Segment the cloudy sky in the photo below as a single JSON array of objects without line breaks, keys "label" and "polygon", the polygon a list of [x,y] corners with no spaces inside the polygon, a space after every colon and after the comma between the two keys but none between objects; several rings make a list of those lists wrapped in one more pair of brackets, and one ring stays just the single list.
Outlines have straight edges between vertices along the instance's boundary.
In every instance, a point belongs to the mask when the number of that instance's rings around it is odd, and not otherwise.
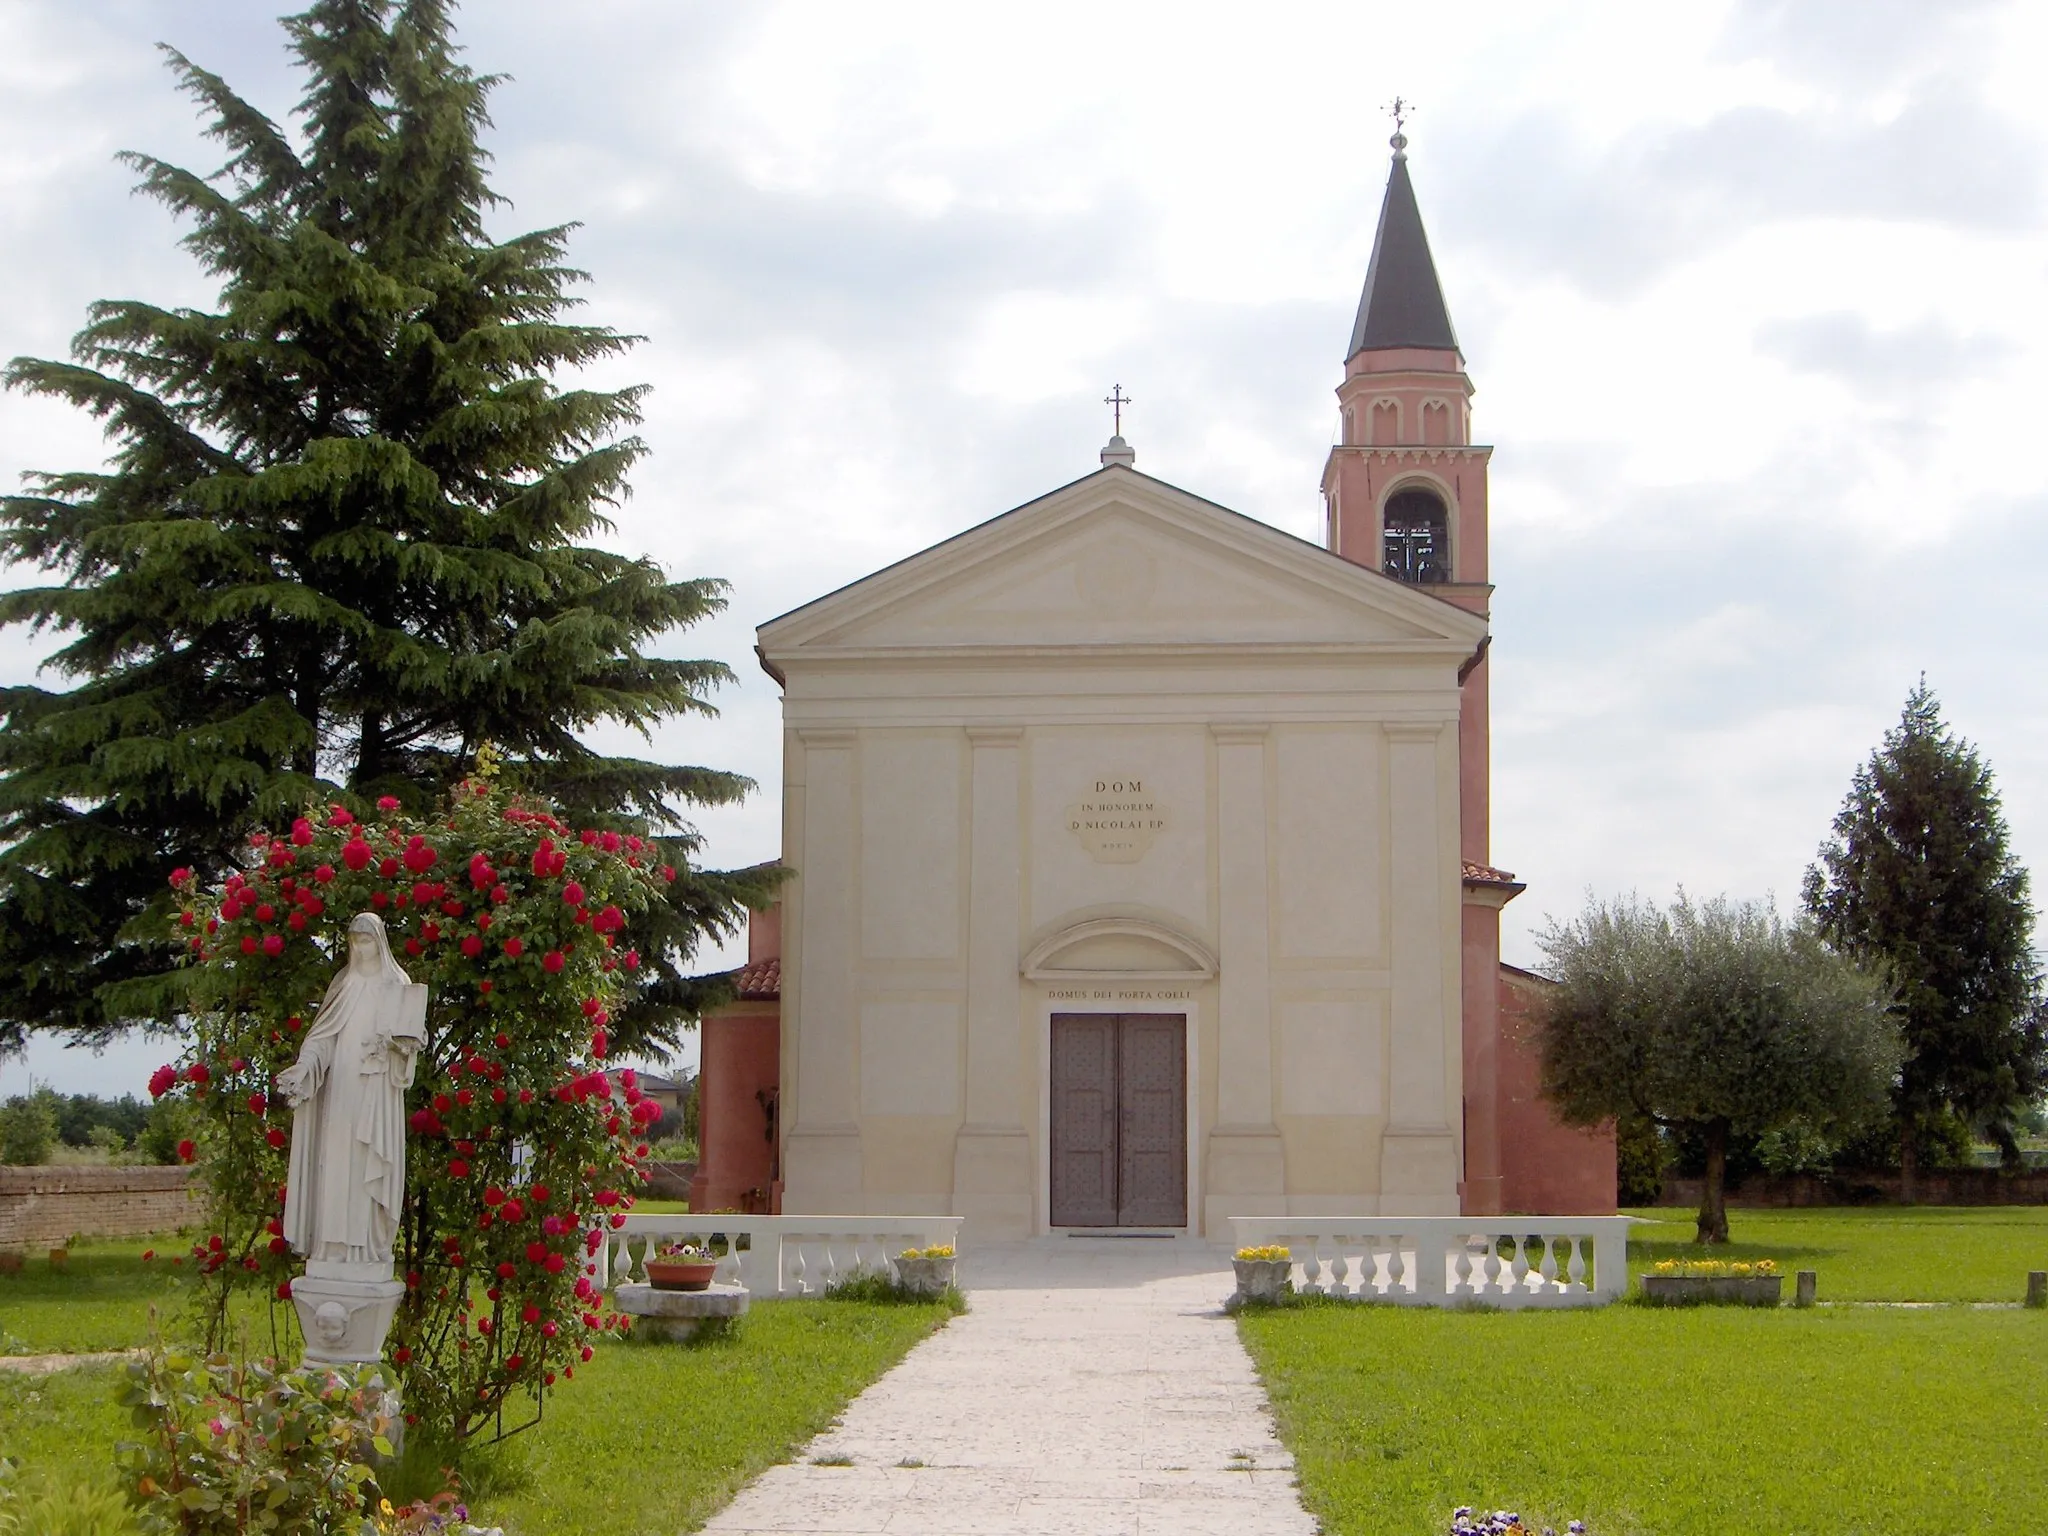
[{"label": "cloudy sky", "polygon": [[[2037,622],[2048,571],[2048,478],[2037,415],[2048,404],[2047,7],[1940,0],[1792,0],[1690,5],[1036,5],[1027,7],[473,0],[462,21],[473,65],[510,76],[494,100],[501,233],[577,219],[591,317],[648,338],[606,381],[651,381],[647,460],[615,537],[681,572],[731,580],[729,614],[675,643],[735,667],[722,718],[665,732],[658,750],[777,781],[777,693],[750,653],[756,623],[1094,468],[1113,381],[1136,397],[1126,425],[1144,471],[1310,538],[1344,350],[1385,177],[1388,99],[1413,99],[1411,166],[1494,461],[1495,860],[1531,884],[1508,912],[1508,958],[1533,960],[1532,932],[1595,892],[1774,894],[1786,906],[1849,781],[1922,671],[1997,771],[2019,856],[2048,880],[2048,679]],[[132,147],[208,170],[217,162],[151,47],[170,41],[280,118],[298,98],[269,3],[11,0],[0,11],[0,355],[60,355],[94,297],[208,304],[212,293],[111,156]],[[0,399],[0,479],[94,460],[93,425],[51,405]],[[0,1094],[36,1075],[67,1089],[134,1089],[163,1048],[143,1043],[94,1061],[47,1048],[0,1068]],[[770,791],[704,820],[717,861],[747,863],[776,853],[777,806]],[[0,676],[29,677],[37,643],[0,639]]]}]

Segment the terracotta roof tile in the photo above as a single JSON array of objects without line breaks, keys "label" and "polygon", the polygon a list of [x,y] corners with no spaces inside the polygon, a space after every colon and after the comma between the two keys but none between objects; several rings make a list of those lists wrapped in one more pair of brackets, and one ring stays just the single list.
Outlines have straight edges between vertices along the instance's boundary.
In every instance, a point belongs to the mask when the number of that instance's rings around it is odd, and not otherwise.
[{"label": "terracotta roof tile", "polygon": [[1519,884],[1513,873],[1466,860],[1462,862],[1463,881],[1468,884],[1514,886]]},{"label": "terracotta roof tile", "polygon": [[742,967],[731,973],[737,997],[744,1000],[778,1000],[780,990],[780,959],[771,957]]}]

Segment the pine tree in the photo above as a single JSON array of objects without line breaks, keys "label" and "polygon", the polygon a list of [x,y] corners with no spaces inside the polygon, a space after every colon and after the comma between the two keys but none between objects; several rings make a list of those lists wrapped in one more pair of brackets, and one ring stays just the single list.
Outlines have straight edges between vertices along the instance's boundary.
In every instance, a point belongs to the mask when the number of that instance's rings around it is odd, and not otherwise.
[{"label": "pine tree", "polygon": [[772,883],[767,872],[700,872],[686,808],[736,800],[752,786],[735,774],[599,754],[578,733],[713,713],[705,695],[731,676],[721,663],[653,657],[645,648],[723,607],[723,582],[669,579],[656,564],[593,547],[645,446],[633,433],[642,391],[559,388],[553,375],[622,354],[637,338],[563,319],[584,274],[565,264],[570,224],[492,241],[483,133],[493,78],[460,63],[446,0],[321,0],[284,23],[307,82],[294,135],[173,49],[168,62],[229,158],[207,177],[143,154],[124,155],[144,190],[190,224],[183,243],[222,285],[211,312],[122,300],[95,303],[68,362],[15,359],[8,384],[75,404],[102,419],[112,447],[105,470],[31,475],[25,493],[0,500],[0,550],[57,580],[0,598],[0,618],[64,636],[49,666],[70,687],[0,689],[0,1049],[43,1027],[92,1038],[177,1016],[179,988],[160,938],[173,867],[211,881],[236,864],[249,829],[317,802],[434,804],[492,742],[511,777],[550,797],[580,824],[665,834],[673,899],[633,936],[656,972],[619,1045],[669,1041],[717,985],[686,970],[704,934],[728,931]]},{"label": "pine tree", "polygon": [[1999,1142],[2010,1162],[2018,1157],[2015,1121],[2048,1085],[2048,1043],[2030,945],[2032,922],[2027,873],[2013,858],[1992,773],[1972,746],[1950,734],[1924,676],[1907,701],[1900,721],[1860,770],[1804,885],[1805,905],[1829,937],[1853,953],[1886,964],[1897,984],[1907,1055],[1892,1099],[1909,1199],[1922,1133],[1944,1110],[1954,1112]]}]

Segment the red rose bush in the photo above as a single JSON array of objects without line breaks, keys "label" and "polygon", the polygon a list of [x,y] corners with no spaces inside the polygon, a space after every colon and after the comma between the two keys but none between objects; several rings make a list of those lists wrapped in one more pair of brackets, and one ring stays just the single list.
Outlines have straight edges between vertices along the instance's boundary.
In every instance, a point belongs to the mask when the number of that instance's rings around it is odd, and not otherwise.
[{"label": "red rose bush", "polygon": [[609,1020],[638,982],[639,957],[617,937],[672,876],[652,841],[567,826],[548,806],[478,777],[458,788],[443,815],[416,822],[387,797],[366,822],[339,804],[252,841],[247,865],[214,891],[200,891],[185,870],[172,876],[181,904],[173,920],[193,968],[195,1041],[186,1061],[157,1070],[151,1093],[185,1095],[200,1112],[201,1132],[179,1154],[201,1165],[213,1220],[191,1252],[206,1288],[209,1344],[221,1343],[231,1293],[261,1286],[285,1314],[298,1259],[281,1235],[292,1114],[274,1079],[295,1061],[315,1007],[346,955],[346,926],[359,911],[382,916],[401,967],[430,989],[428,1036],[408,1100],[407,1197],[394,1257],[407,1289],[386,1345],[411,1422],[452,1443],[486,1431],[503,1434],[514,1398],[539,1399],[590,1357],[592,1336],[624,1326],[583,1272],[607,1230],[622,1224],[648,1153],[644,1133],[660,1110],[640,1092],[631,1070],[606,1071]]}]

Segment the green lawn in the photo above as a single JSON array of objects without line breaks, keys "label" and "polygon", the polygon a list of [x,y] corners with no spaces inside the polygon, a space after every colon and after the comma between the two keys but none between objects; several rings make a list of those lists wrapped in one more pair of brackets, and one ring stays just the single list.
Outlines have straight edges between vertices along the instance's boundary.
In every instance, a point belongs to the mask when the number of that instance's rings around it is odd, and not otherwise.
[{"label": "green lawn", "polygon": [[[950,1317],[949,1307],[832,1300],[759,1303],[732,1336],[682,1347],[609,1341],[548,1404],[542,1424],[512,1440],[492,1470],[507,1486],[477,1500],[478,1516],[519,1536],[604,1532],[609,1536],[665,1536],[697,1526],[752,1476],[824,1428],[849,1399]],[[184,1300],[183,1270],[139,1257],[152,1244],[163,1254],[181,1250],[175,1239],[80,1244],[65,1271],[54,1271],[38,1256],[18,1275],[0,1275],[0,1344],[17,1352],[73,1352],[132,1347],[147,1339],[152,1305],[173,1337]],[[111,1484],[113,1442],[127,1432],[127,1414],[113,1402],[121,1368],[103,1365],[31,1378],[0,1372],[0,1450],[57,1483]],[[254,1350],[266,1350],[267,1306],[252,1297],[247,1318]]]},{"label": "green lawn", "polygon": [[1270,1390],[1283,1436],[1297,1458],[1305,1499],[1330,1536],[1437,1536],[1459,1503],[1512,1508],[1562,1529],[1568,1518],[1586,1518],[1593,1536],[1717,1536],[1753,1531],[1782,1536],[1938,1536],[2005,1528],[2038,1500],[2048,1470],[2048,1422],[2039,1391],[2048,1374],[2048,1316],[2037,1312],[1853,1308],[1664,1310],[1626,1304],[1584,1313],[1459,1313],[1328,1303],[1245,1313],[1239,1327]]},{"label": "green lawn", "polygon": [[[1817,1270],[1822,1300],[2020,1301],[2028,1270],[2048,1269],[2048,1207],[2009,1206],[1972,1208],[1878,1207],[1729,1211],[1732,1244],[1710,1250],[1717,1259],[1774,1259],[1788,1274],[1802,1267]],[[1693,1214],[1669,1207],[1629,1211],[1657,1224],[1634,1227],[1630,1247],[1631,1270],[1636,1272],[1659,1259],[1706,1253],[1692,1244]]]},{"label": "green lawn", "polygon": [[949,1317],[944,1305],[892,1305],[833,1300],[788,1300],[756,1305],[734,1337],[685,1346],[615,1343],[579,1371],[573,1391],[551,1401],[544,1424],[523,1448],[524,1487],[478,1502],[478,1517],[520,1536],[668,1536],[700,1525],[762,1468],[784,1459],[831,1422],[846,1402]]},{"label": "green lawn", "polygon": [[[66,1265],[53,1267],[41,1251],[31,1255],[20,1273],[0,1275],[0,1353],[25,1354],[90,1352],[130,1348],[149,1339],[152,1308],[165,1335],[176,1338],[189,1332],[182,1325],[193,1290],[191,1264],[172,1262],[187,1251],[190,1240],[173,1235],[151,1238],[94,1240],[73,1245]],[[267,1346],[270,1323],[268,1302],[251,1295],[238,1301],[237,1314],[258,1349]],[[145,1251],[158,1256],[145,1262]]]}]

